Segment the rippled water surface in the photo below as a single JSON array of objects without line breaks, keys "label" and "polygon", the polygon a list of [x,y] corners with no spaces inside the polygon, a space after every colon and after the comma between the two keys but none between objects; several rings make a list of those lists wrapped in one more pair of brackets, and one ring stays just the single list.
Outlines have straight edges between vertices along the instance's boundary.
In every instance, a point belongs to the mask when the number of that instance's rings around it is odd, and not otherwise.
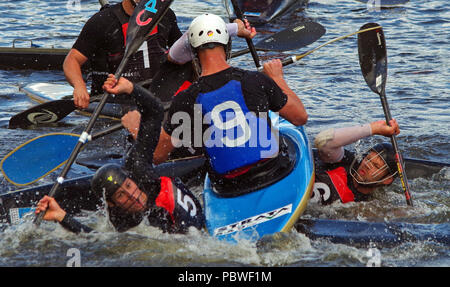
[{"label": "rippled water surface", "polygon": [[[278,31],[290,24],[304,20],[320,22],[328,31],[319,41],[293,53],[302,53],[326,41],[358,30],[366,22],[377,22],[384,27],[388,56],[388,74],[387,93],[392,115],[400,122],[401,132],[397,139],[404,156],[450,163],[449,125],[450,91],[450,12],[446,0],[417,0],[396,8],[369,11],[366,5],[354,0],[311,0],[306,9],[299,7],[275,22],[259,28],[258,40],[270,32]],[[103,212],[99,211],[79,219],[102,232],[79,236],[69,233],[54,223],[45,223],[38,230],[29,223],[7,228],[0,236],[0,266],[65,266],[67,261],[66,253],[69,248],[79,248],[83,266],[366,266],[368,248],[364,248],[332,243],[322,240],[311,240],[295,230],[263,247],[243,240],[234,246],[213,239],[204,232],[193,231],[186,235],[168,235],[142,224],[128,232],[117,234],[109,226]],[[285,76],[289,84],[302,99],[310,116],[306,128],[311,139],[320,131],[326,128],[367,122],[384,118],[379,97],[368,88],[360,72],[355,36],[320,49],[298,63],[285,68]],[[450,172],[445,169],[430,178],[417,178],[410,181],[415,203],[415,208],[407,208],[398,179],[390,188],[377,191],[373,200],[364,203],[336,204],[325,207],[310,204],[302,217],[378,221],[386,220],[419,223],[448,223],[450,216]],[[81,0],[81,11],[67,9],[65,0],[33,1],[0,1],[0,46],[11,46],[13,39],[30,40],[43,47],[71,47],[84,23],[100,7],[96,0]],[[61,71],[0,71],[0,158],[26,140],[44,134],[57,131],[70,131],[87,122],[87,118],[73,114],[56,126],[13,130],[7,129],[9,117],[34,105],[24,93],[19,92],[19,86],[35,82],[65,81]],[[380,248],[382,266],[450,266],[450,252],[448,246],[431,242],[407,242],[394,247]],[[184,31],[195,16],[207,12],[227,17],[220,0],[176,1],[172,7],[177,15],[180,28]],[[230,61],[234,65],[248,69],[255,69],[249,54]],[[0,194],[18,189],[0,176]],[[288,52],[282,54],[259,52],[262,59],[293,55]],[[379,139],[366,139],[355,146],[360,151]],[[91,172],[76,165],[69,175],[75,176]],[[235,50],[245,48],[245,41],[235,40],[233,44]],[[53,182],[45,178],[37,184]]]}]

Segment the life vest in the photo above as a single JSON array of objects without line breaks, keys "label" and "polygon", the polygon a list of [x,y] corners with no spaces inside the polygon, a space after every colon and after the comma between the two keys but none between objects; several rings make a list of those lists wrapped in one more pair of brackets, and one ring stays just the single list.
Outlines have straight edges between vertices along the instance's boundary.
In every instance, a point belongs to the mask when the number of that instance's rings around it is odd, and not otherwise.
[{"label": "life vest", "polygon": [[353,192],[352,192],[348,186],[347,179],[347,173],[344,167],[340,167],[333,170],[327,171],[327,173],[340,197],[340,198],[343,203],[352,202],[355,200]]},{"label": "life vest", "polygon": [[241,82],[233,74],[233,79],[223,86],[215,90],[204,93],[200,92],[196,99],[196,104],[201,104],[202,114],[205,120],[202,122],[208,126],[203,135],[203,145],[209,158],[212,169],[217,173],[222,175],[243,167],[254,164],[262,160],[276,156],[279,149],[277,138],[273,133],[268,119],[259,117],[254,113],[250,112],[246,104],[242,91]]},{"label": "life vest", "polygon": [[155,205],[164,209],[169,213],[171,219],[175,229],[179,231],[186,230],[188,227],[193,226],[199,229],[203,227],[204,219],[202,209],[200,204],[194,195],[177,179],[172,179],[168,177],[160,177],[161,183],[161,189],[155,201]]},{"label": "life vest", "polygon": [[352,190],[350,189],[348,181],[348,175],[346,169],[343,167],[336,167],[332,169],[322,170],[319,165],[316,165],[316,179],[314,184],[311,202],[319,202],[325,205],[330,204],[336,200],[340,199],[342,203],[352,202],[355,201],[355,196]]}]

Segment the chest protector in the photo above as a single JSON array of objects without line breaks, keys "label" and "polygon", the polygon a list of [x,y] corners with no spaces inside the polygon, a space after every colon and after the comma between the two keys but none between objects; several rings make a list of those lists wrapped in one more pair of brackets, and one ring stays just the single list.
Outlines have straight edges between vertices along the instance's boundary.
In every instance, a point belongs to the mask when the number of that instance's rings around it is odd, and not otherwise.
[{"label": "chest protector", "polygon": [[237,169],[254,164],[261,160],[273,157],[277,155],[279,149],[278,138],[272,130],[267,112],[266,117],[261,116],[259,117],[248,109],[244,98],[240,80],[232,79],[223,86],[213,91],[205,93],[199,93],[197,97],[196,104],[200,104],[202,109],[203,123],[208,127],[203,134],[203,145],[207,154],[208,154],[211,166],[215,172],[223,175]]}]

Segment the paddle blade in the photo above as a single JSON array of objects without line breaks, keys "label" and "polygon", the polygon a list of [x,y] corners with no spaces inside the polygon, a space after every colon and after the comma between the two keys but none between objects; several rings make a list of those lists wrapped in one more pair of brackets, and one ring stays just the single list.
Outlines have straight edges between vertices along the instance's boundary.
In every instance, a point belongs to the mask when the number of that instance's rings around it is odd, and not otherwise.
[{"label": "paddle blade", "polygon": [[[359,60],[362,73],[368,86],[376,93],[380,94],[384,92],[386,84],[387,74],[387,57],[385,39],[382,28],[372,30],[358,34],[358,44]],[[362,30],[373,27],[380,26],[375,23],[369,23],[362,26],[359,30]]]},{"label": "paddle blade", "polygon": [[129,25],[127,30],[125,54],[124,59],[135,53],[146,39],[151,33],[163,16],[168,10],[173,1],[174,0],[148,0],[146,1],[140,1],[130,18]]},{"label": "paddle blade", "polygon": [[79,139],[79,135],[64,133],[56,133],[54,134],[49,134],[32,139],[28,141],[11,152],[0,162],[0,168],[6,179],[15,185],[26,185],[34,182],[45,176],[59,167],[66,162]]},{"label": "paddle blade", "polygon": [[306,46],[318,40],[325,34],[326,30],[321,24],[313,22],[307,22],[294,25],[284,30],[262,40],[255,45],[258,50],[275,51],[279,51],[279,52],[291,50],[295,50]]},{"label": "paddle blade", "polygon": [[24,128],[31,125],[55,123],[65,117],[76,109],[73,100],[57,100],[38,105],[22,112],[12,117],[9,122],[9,128]]}]

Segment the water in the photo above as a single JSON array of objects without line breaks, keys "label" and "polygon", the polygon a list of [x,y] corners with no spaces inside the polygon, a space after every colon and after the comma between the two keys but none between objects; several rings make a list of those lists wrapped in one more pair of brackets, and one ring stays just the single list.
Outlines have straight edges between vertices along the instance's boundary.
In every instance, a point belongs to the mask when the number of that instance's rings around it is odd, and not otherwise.
[{"label": "water", "polygon": [[[366,5],[353,0],[311,0],[306,10],[299,8],[274,23],[261,28],[266,31],[277,31],[289,24],[303,20],[314,20],[326,27],[327,33],[318,42],[296,52],[300,53],[336,37],[356,31],[366,22],[377,22],[384,27],[388,56],[388,74],[387,93],[392,115],[400,122],[401,132],[397,139],[404,156],[450,163],[449,126],[450,68],[450,13],[444,0],[413,1],[399,8],[368,11]],[[68,260],[67,251],[72,248],[80,250],[82,266],[365,266],[370,259],[368,249],[309,239],[295,230],[281,237],[273,243],[262,247],[242,239],[236,246],[212,239],[203,231],[192,231],[186,235],[168,235],[142,224],[126,233],[116,234],[108,224],[103,210],[79,219],[97,229],[100,233],[75,236],[55,224],[46,222],[37,230],[29,223],[7,228],[0,237],[0,266],[65,266]],[[307,131],[311,139],[320,131],[326,128],[367,122],[384,118],[379,97],[368,88],[360,72],[357,54],[356,36],[325,47],[283,70],[288,83],[303,101],[309,114]],[[303,217],[377,221],[403,221],[417,223],[448,223],[450,216],[449,170],[443,170],[430,178],[417,178],[410,181],[415,207],[407,208],[398,179],[389,189],[376,191],[373,200],[364,203],[336,204],[325,207],[309,204]],[[10,46],[14,39],[32,39],[33,43],[46,47],[71,48],[84,22],[100,7],[95,0],[81,1],[81,11],[67,11],[65,1],[16,0],[1,2],[0,46]],[[0,71],[0,154],[2,158],[11,150],[26,140],[50,132],[74,130],[79,125],[88,122],[85,117],[69,115],[62,124],[26,130],[8,130],[7,125],[11,116],[34,105],[17,87],[33,82],[64,81],[63,72]],[[379,249],[382,266],[450,266],[450,253],[448,246],[430,242],[407,243]],[[186,30],[192,18],[207,11],[226,17],[221,1],[191,1],[173,4],[182,31]],[[254,69],[250,54],[231,61],[233,65],[248,69]],[[18,189],[0,177],[1,193]],[[364,140],[356,145],[357,150],[363,150],[379,138]],[[71,176],[86,174],[88,170],[76,165],[71,172]],[[284,57],[292,54],[260,53],[261,58]],[[234,50],[245,48],[245,40],[234,40]],[[53,182],[45,179],[38,184]],[[255,41],[265,36],[262,32]]]}]

